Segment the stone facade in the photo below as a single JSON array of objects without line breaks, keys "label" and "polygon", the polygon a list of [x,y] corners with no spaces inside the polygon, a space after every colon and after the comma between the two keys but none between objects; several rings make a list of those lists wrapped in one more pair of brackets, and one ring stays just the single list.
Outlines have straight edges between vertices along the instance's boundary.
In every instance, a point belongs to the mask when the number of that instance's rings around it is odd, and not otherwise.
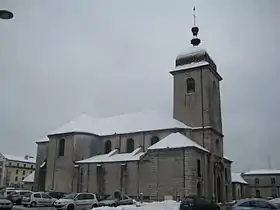
[{"label": "stone facade", "polygon": [[35,168],[35,159],[27,155],[24,157],[19,157],[11,155],[5,155],[0,153],[0,186],[12,186],[21,187],[23,183],[22,184],[23,179],[33,172],[34,172]]},{"label": "stone facade", "polygon": [[[40,190],[55,190],[65,192],[88,191],[109,194],[117,190],[136,198],[140,192],[151,199],[162,199],[166,196],[187,195],[194,194],[216,199],[218,201],[224,201],[231,200],[231,161],[225,158],[223,152],[223,139],[220,94],[220,87],[219,83],[222,79],[218,73],[215,65],[206,51],[198,49],[196,53],[185,54],[177,57],[175,70],[171,72],[174,79],[174,106],[173,117],[188,126],[182,127],[171,127],[167,129],[148,129],[140,132],[134,131],[123,133],[116,133],[112,135],[99,135],[95,133],[75,131],[49,135],[49,141],[38,142],[36,171],[34,188]],[[140,147],[145,154],[138,161],[130,161],[102,163],[77,164],[77,161],[106,153],[109,145],[109,151],[116,149],[121,153],[128,153]],[[206,152],[190,146],[152,151],[148,150],[155,138],[160,141],[174,132],[179,132],[207,150]],[[204,65],[193,66],[193,59],[198,59],[198,64],[202,59]],[[133,139],[133,146],[129,145],[129,139]],[[63,155],[61,155],[61,145],[63,145]]]},{"label": "stone facade", "polygon": [[245,192],[247,198],[248,197],[260,197],[264,198],[271,197],[279,197],[280,195],[280,173],[279,169],[277,173],[273,172],[276,170],[267,170],[265,174],[261,169],[259,172],[257,170],[255,174],[251,173],[243,173],[242,176],[244,179],[248,184],[248,185]]}]

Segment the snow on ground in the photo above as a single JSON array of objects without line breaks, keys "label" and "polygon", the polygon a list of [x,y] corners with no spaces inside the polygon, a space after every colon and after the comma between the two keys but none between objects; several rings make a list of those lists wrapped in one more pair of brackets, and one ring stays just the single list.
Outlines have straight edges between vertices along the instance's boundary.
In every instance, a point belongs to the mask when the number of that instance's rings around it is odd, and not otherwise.
[{"label": "snow on ground", "polygon": [[91,210],[179,210],[179,207],[180,203],[175,201],[169,200],[161,202],[146,203],[142,203],[140,207],[138,207],[135,205],[127,205],[115,207],[104,207],[94,208]]}]

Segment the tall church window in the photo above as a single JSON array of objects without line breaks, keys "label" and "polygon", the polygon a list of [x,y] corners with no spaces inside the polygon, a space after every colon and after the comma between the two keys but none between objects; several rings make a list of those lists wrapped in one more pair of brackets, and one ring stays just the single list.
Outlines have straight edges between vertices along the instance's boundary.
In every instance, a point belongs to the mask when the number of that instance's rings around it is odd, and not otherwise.
[{"label": "tall church window", "polygon": [[107,154],[111,151],[111,146],[112,148],[111,141],[109,140],[107,140],[105,144],[105,149],[104,153]]},{"label": "tall church window", "polygon": [[276,183],[275,178],[271,178],[271,184],[275,184]]},{"label": "tall church window", "polygon": [[153,136],[150,141],[150,145],[156,144],[159,140],[160,139],[156,136]]},{"label": "tall church window", "polygon": [[195,80],[192,78],[188,78],[186,81],[187,89],[187,93],[194,93],[195,91]]},{"label": "tall church window", "polygon": [[200,177],[201,177],[201,163],[200,159],[197,159],[197,176]]},{"label": "tall church window", "polygon": [[129,153],[133,152],[134,150],[134,140],[130,138],[130,139],[127,140],[126,147],[126,152]]},{"label": "tall church window", "polygon": [[60,156],[64,156],[65,150],[65,139],[60,139],[59,142],[58,154],[59,158]]}]

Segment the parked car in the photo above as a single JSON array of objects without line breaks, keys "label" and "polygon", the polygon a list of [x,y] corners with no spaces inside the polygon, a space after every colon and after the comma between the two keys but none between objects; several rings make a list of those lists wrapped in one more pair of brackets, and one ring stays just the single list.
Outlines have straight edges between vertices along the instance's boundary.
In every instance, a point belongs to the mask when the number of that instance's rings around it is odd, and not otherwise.
[{"label": "parked car", "polygon": [[250,198],[246,199],[242,199],[237,201],[236,202],[232,207],[232,210],[249,210],[247,209],[254,210],[261,210],[259,209],[266,210],[276,210],[278,209],[277,206],[270,201],[264,199],[256,198]]},{"label": "parked car", "polygon": [[26,196],[31,196],[29,195],[33,193],[32,192],[28,190],[16,190],[12,191],[8,196],[7,194],[7,199],[18,205],[20,205],[22,201],[22,198]]},{"label": "parked car", "polygon": [[13,205],[11,201],[5,198],[3,194],[1,194],[0,197],[0,210],[11,210],[13,207]]},{"label": "parked car", "polygon": [[128,196],[124,195],[122,195],[118,192],[115,192],[114,195],[109,196],[102,200],[100,200],[97,202],[93,203],[91,207],[94,208],[102,206],[107,206],[116,207],[122,205],[130,205],[134,204],[134,200]]},{"label": "parked car", "polygon": [[22,201],[22,205],[26,207],[45,206],[53,206],[54,202],[58,199],[53,198],[47,194],[43,192],[34,192],[36,193],[32,193],[28,196],[23,197]]},{"label": "parked car", "polygon": [[194,196],[190,196],[183,198],[180,204],[179,210],[219,210],[220,208],[217,204],[213,202],[202,197]]},{"label": "parked car", "polygon": [[269,201],[269,202],[275,205],[280,209],[280,198],[275,198]]},{"label": "parked car", "polygon": [[67,193],[52,191],[50,192],[46,192],[47,194],[54,198],[59,199],[60,199],[66,195]]},{"label": "parked car", "polygon": [[73,194],[68,194],[66,195],[62,198],[56,201],[55,200],[54,207],[55,207],[59,210],[76,210],[89,209],[94,202],[98,202],[97,195],[92,193],[71,193]]}]

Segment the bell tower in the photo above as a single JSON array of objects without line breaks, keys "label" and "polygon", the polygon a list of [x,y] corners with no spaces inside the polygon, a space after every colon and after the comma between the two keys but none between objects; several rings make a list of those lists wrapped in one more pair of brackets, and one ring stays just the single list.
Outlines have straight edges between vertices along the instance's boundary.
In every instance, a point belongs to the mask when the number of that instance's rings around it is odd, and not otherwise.
[{"label": "bell tower", "polygon": [[177,56],[174,69],[170,72],[173,76],[174,93],[173,94],[173,114],[174,118],[192,127],[199,127],[204,128],[210,126],[222,135],[221,101],[220,100],[220,82],[222,78],[217,70],[217,66],[210,56],[207,51],[199,46],[201,41],[198,37],[199,28],[196,24],[195,7],[194,9],[194,25],[191,29],[193,36],[190,42],[192,45],[190,49],[186,52],[182,53]]}]

